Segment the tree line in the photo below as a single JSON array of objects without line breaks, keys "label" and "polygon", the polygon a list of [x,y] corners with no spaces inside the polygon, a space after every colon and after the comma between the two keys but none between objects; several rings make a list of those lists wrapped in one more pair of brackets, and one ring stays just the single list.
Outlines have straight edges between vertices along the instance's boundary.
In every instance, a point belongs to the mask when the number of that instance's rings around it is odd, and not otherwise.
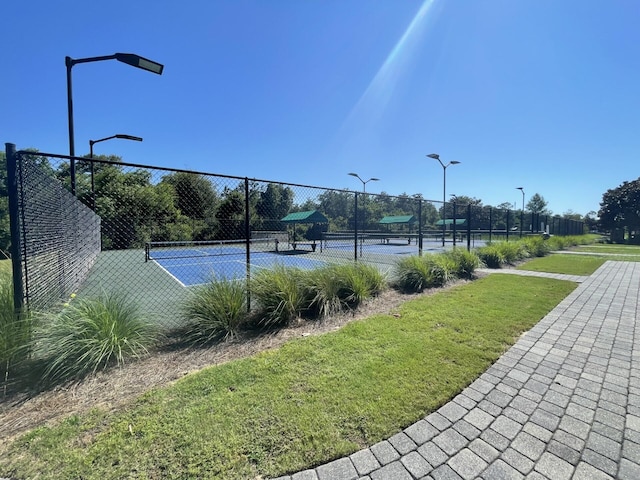
[{"label": "tree line", "polygon": [[[159,169],[135,168],[123,165],[120,156],[95,156],[98,161],[80,160],[76,162],[76,193],[80,201],[94,209],[102,221],[102,249],[142,248],[147,241],[223,240],[244,238],[246,230],[245,206],[249,206],[249,226],[252,231],[282,231],[286,228],[280,220],[288,214],[297,211],[318,210],[330,220],[326,226],[299,226],[300,233],[309,237],[318,235],[318,228],[330,231],[350,231],[356,227],[356,211],[355,192],[344,190],[331,190],[292,186],[273,182],[248,181],[248,186],[244,180],[180,171],[164,171]],[[469,207],[471,228],[501,230],[518,226],[521,216],[511,203],[505,203],[494,207],[482,204],[482,200],[464,196],[453,197],[446,205],[424,200],[421,196],[404,194],[394,196],[384,193],[378,194],[358,194],[357,225],[359,229],[376,230],[383,228],[378,222],[385,216],[411,215],[416,219],[415,225],[395,226],[391,228],[408,230],[416,228],[419,215],[424,229],[438,229],[436,223],[441,217],[466,219]],[[0,249],[7,251],[10,243],[6,185],[6,163],[2,152],[2,173],[0,189]],[[30,159],[70,189],[70,168],[68,160],[56,163],[34,151]],[[532,212],[548,213],[544,199],[536,193],[526,207]]]}]

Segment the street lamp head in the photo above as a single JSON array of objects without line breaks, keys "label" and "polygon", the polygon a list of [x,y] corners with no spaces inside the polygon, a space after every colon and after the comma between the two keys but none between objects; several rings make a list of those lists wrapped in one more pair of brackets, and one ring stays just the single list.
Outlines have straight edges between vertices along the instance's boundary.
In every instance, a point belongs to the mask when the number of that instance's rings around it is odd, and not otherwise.
[{"label": "street lamp head", "polygon": [[141,69],[160,75],[162,74],[164,66],[158,63],[135,54],[123,53],[116,53],[115,56],[116,60]]},{"label": "street lamp head", "polygon": [[125,134],[117,134],[116,133],[115,138],[121,139],[125,139],[135,141],[143,141],[143,139],[141,137],[133,136]]},{"label": "street lamp head", "polygon": [[454,160],[449,163],[452,165],[460,164],[462,162],[458,161],[456,161]]},{"label": "street lamp head", "polygon": [[368,180],[369,181],[379,181],[380,179],[373,177]]},{"label": "street lamp head", "polygon": [[124,134],[116,134],[111,136],[102,138],[95,140],[89,140],[90,147],[97,143],[102,142],[116,138],[119,139],[123,139],[135,141],[142,141],[144,140],[140,137]]},{"label": "street lamp head", "polygon": [[523,187],[516,187],[516,189],[523,191]]},{"label": "street lamp head", "polygon": [[440,160],[440,158],[438,154],[432,153],[434,154],[430,154],[426,155],[428,157],[433,159]]},{"label": "street lamp head", "polygon": [[348,175],[359,178],[359,175],[356,173],[350,172],[352,173],[348,173]]}]

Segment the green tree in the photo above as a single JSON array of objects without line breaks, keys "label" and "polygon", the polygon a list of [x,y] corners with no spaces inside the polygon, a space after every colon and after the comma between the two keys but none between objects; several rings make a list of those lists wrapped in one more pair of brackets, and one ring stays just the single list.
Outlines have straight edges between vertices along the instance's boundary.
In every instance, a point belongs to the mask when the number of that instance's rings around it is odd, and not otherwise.
[{"label": "green tree", "polygon": [[225,187],[223,194],[223,199],[219,203],[215,216],[219,223],[219,230],[215,236],[219,239],[236,239],[245,237],[244,220],[245,222],[245,204],[243,192],[237,188],[233,189]]},{"label": "green tree", "polygon": [[206,177],[199,174],[183,172],[177,172],[166,175],[162,178],[161,183],[166,183],[172,186],[175,192],[176,200],[176,206],[184,216],[194,219],[203,220],[212,215],[218,200],[215,190],[210,180]]},{"label": "green tree", "polygon": [[96,194],[96,211],[102,219],[103,249],[114,249],[140,248],[148,241],[186,240],[192,238],[193,232],[188,220],[174,204],[175,190],[169,183],[152,184],[150,171],[143,169],[124,171],[122,167],[116,164],[105,164],[95,176]]},{"label": "green tree", "polygon": [[590,211],[584,216],[583,220],[587,229],[587,231],[594,231],[597,229],[598,223],[597,213],[594,211]]},{"label": "green tree", "polygon": [[292,189],[276,183],[268,183],[264,191],[260,192],[259,198],[256,205],[256,211],[259,218],[258,228],[262,230],[281,230],[281,225],[280,219],[287,215],[291,210],[293,206],[294,193]]},{"label": "green tree", "polygon": [[318,210],[322,212],[329,220],[329,230],[334,231],[350,229],[354,228],[353,220],[354,218],[354,194],[347,191],[327,190],[318,196],[319,207]]},{"label": "green tree", "polygon": [[581,214],[577,213],[570,209],[568,211],[564,212],[561,216],[561,218],[573,220],[578,221],[583,221],[583,218]]},{"label": "green tree", "polygon": [[[219,199],[214,186],[208,177],[200,174],[185,172],[176,172],[164,176],[159,185],[165,184],[172,187],[176,206],[184,218],[180,222],[188,224],[191,233],[188,239],[199,240],[209,240],[214,238],[218,229],[218,222],[215,217],[215,213]],[[174,233],[168,233],[169,237],[173,237],[179,232],[186,233],[185,228],[180,228]]]},{"label": "green tree", "polygon": [[611,240],[616,243],[623,242],[628,235],[629,240],[635,243],[640,243],[640,178],[630,182],[626,181],[616,188],[608,190],[604,193],[598,214],[600,227],[605,231],[610,232]]},{"label": "green tree", "polygon": [[492,228],[496,230],[507,230],[507,224],[510,229],[516,227],[519,229],[520,221],[520,211],[516,209],[512,203],[508,202],[503,202],[495,207],[492,213],[492,221],[493,223]]},{"label": "green tree", "polygon": [[526,206],[526,210],[534,214],[539,215],[550,215],[553,213],[547,208],[548,204],[544,197],[537,193],[535,193],[527,203]]}]

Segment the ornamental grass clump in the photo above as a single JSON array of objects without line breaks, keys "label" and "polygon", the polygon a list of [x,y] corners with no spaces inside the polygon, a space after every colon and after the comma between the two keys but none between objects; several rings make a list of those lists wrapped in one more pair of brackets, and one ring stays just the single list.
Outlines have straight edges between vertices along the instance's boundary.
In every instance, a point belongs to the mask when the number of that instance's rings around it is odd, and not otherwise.
[{"label": "ornamental grass clump", "polygon": [[309,273],[297,268],[287,267],[278,265],[271,269],[265,269],[258,271],[251,280],[251,287],[252,298],[255,298],[258,304],[257,321],[258,326],[267,327],[284,326],[310,308],[312,300],[312,293],[310,287]]},{"label": "ornamental grass clump", "polygon": [[511,265],[528,257],[528,254],[525,247],[523,242],[519,241],[513,242],[508,242],[499,242],[495,244],[501,253],[504,259],[504,262]]},{"label": "ornamental grass clump", "polygon": [[429,268],[430,274],[431,275],[429,287],[442,287],[448,282],[456,278],[454,272],[456,268],[455,260],[443,254],[437,254],[433,255],[427,255],[423,257]]},{"label": "ornamental grass clump", "polygon": [[396,285],[400,290],[408,292],[420,292],[427,288],[441,287],[449,281],[455,278],[455,262],[450,258],[441,253],[436,255],[414,256],[404,258],[397,263],[396,268]]},{"label": "ornamental grass clump", "polygon": [[23,314],[16,312],[14,306],[12,277],[9,272],[0,271],[0,371],[2,371],[2,382],[5,390],[9,380],[10,372],[14,370],[18,363],[29,356],[32,328],[31,318],[27,313]]},{"label": "ornamental grass clump", "polygon": [[444,253],[444,255],[452,260],[453,270],[453,274],[458,278],[465,279],[469,279],[473,278],[475,270],[480,266],[481,262],[479,257],[475,252],[471,252],[465,249],[457,248]]},{"label": "ornamental grass clump", "polygon": [[182,306],[182,311],[186,318],[187,322],[186,334],[187,340],[197,344],[206,344],[221,338],[225,340],[233,338],[238,334],[247,316],[247,294],[244,282],[226,279],[212,280],[192,290],[192,295],[188,296]]},{"label": "ornamental grass clump", "polygon": [[315,270],[310,277],[310,282],[309,286],[312,299],[310,305],[317,315],[321,317],[327,316],[341,311],[343,307],[341,296],[341,278],[340,271],[343,266],[339,265],[330,265],[325,267]]},{"label": "ornamental grass clump", "polygon": [[568,243],[566,239],[566,237],[560,236],[553,236],[548,239],[548,243],[551,251],[560,251],[564,250],[568,247]]},{"label": "ornamental grass clump", "polygon": [[57,314],[43,314],[38,322],[41,326],[35,339],[35,347],[47,365],[44,371],[44,380],[51,382],[65,381],[99,371],[114,365],[123,365],[128,358],[137,358],[147,354],[149,349],[157,342],[157,330],[153,324],[144,318],[138,306],[125,295],[118,293],[106,293],[99,297],[74,299]]},{"label": "ornamental grass clump", "polygon": [[522,240],[522,243],[529,257],[542,257],[548,255],[551,250],[549,242],[550,239],[545,239],[541,236],[531,236]]},{"label": "ornamental grass clump", "polygon": [[385,288],[386,282],[383,274],[374,266],[362,263],[357,263],[343,266],[338,275],[341,284],[340,295],[342,303],[349,308],[355,308],[364,301],[378,294]]},{"label": "ornamental grass clump", "polygon": [[352,264],[330,265],[310,272],[309,277],[310,287],[313,297],[311,305],[318,315],[322,317],[346,309],[354,308],[367,299],[379,294],[386,286],[385,276],[375,267],[360,263],[350,263]]},{"label": "ornamental grass clump", "polygon": [[428,281],[430,274],[428,265],[424,262],[422,257],[416,256],[402,258],[396,265],[396,284],[399,289],[406,292],[420,292],[428,287]]},{"label": "ornamental grass clump", "polygon": [[506,263],[504,256],[501,250],[497,244],[489,244],[487,245],[476,249],[476,253],[480,259],[483,264],[488,268],[498,269],[502,267],[502,265]]}]

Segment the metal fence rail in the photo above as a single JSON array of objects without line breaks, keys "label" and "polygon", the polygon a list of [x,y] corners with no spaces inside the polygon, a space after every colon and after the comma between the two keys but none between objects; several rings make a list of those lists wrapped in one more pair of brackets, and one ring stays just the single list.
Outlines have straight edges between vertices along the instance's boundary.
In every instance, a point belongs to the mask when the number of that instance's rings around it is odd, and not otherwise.
[{"label": "metal fence rail", "polygon": [[515,239],[530,233],[583,234],[583,223],[487,207],[425,200],[422,196],[375,194],[126,163],[76,157],[76,197],[70,194],[69,156],[18,151],[8,143],[7,154],[10,201],[12,235],[16,298],[33,309],[54,308],[75,292],[78,296],[94,296],[111,291],[123,291],[168,329],[182,326],[180,306],[192,288],[215,278],[248,281],[257,270],[281,265],[308,270],[332,263],[362,261],[377,265],[381,270],[391,271],[400,257],[442,251],[455,245],[473,248],[490,241]]}]

